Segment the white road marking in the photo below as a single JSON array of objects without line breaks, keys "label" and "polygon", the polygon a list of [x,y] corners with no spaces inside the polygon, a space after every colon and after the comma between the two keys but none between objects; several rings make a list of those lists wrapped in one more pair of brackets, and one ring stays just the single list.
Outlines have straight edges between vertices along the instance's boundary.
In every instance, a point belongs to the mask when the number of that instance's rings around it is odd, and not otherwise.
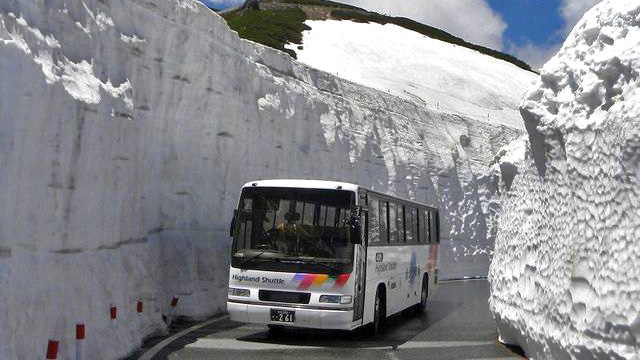
[{"label": "white road marking", "polygon": [[486,277],[478,277],[476,278],[458,279],[445,280],[441,280],[437,283],[450,283],[459,282],[478,281],[486,281],[489,279]]},{"label": "white road marking", "polygon": [[409,349],[418,348],[431,348],[454,347],[481,346],[492,345],[496,343],[493,341],[410,341],[405,343],[398,346],[401,349],[405,348]]},{"label": "white road marking", "polygon": [[[191,344],[186,345],[186,348],[215,349],[224,350],[240,350],[253,351],[276,350],[305,349],[322,349],[327,348],[321,346],[291,345],[272,343],[241,341],[234,339],[220,339],[202,338]],[[434,348],[457,347],[479,346],[494,345],[495,341],[410,341],[405,343],[398,345],[398,349],[423,349]],[[381,346],[372,344],[372,346],[354,347],[334,347],[338,349],[382,349],[387,350],[392,346]]]},{"label": "white road marking", "polygon": [[392,352],[388,352],[387,354],[390,360],[400,360],[396,354],[395,352],[391,351]]},{"label": "white road marking", "polygon": [[267,343],[257,342],[241,341],[234,339],[218,339],[202,338],[193,343],[189,344],[184,347],[189,348],[210,349],[225,350],[239,350],[254,351],[273,350],[296,349],[302,349],[323,348],[318,346],[284,345],[286,344]]},{"label": "white road marking", "polygon": [[149,360],[164,348],[172,342],[181,337],[193,331],[217,322],[228,319],[229,315],[225,315],[220,317],[209,320],[186,329],[160,342],[150,349],[143,354],[138,360]]}]

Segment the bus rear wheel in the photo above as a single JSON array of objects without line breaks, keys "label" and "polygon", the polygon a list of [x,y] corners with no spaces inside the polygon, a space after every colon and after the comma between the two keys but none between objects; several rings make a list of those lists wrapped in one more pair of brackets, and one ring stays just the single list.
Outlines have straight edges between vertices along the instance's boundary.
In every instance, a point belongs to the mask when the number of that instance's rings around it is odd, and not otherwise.
[{"label": "bus rear wheel", "polygon": [[424,313],[426,310],[428,294],[428,277],[425,275],[423,278],[421,292],[421,300],[419,304],[417,304],[416,309],[418,313]]}]

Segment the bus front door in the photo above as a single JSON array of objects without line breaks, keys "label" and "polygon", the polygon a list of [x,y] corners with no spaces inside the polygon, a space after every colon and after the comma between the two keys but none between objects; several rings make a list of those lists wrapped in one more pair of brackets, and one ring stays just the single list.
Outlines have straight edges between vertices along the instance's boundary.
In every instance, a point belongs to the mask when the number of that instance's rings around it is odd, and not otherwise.
[{"label": "bus front door", "polygon": [[354,294],[354,302],[353,321],[362,320],[364,311],[364,303],[366,279],[366,269],[367,249],[366,244],[367,230],[367,214],[366,212],[361,215],[363,221],[360,221],[361,227],[360,233],[362,238],[360,244],[355,245],[355,265],[354,273],[355,277]]}]

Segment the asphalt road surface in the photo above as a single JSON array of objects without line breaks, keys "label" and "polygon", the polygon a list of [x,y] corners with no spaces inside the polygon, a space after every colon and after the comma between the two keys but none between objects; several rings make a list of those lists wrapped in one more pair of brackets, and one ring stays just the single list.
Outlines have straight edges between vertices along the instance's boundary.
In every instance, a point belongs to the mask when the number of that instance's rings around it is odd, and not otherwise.
[{"label": "asphalt road surface", "polygon": [[[426,314],[420,315],[413,313],[395,316],[388,320],[385,333],[376,337],[368,337],[359,333],[300,329],[293,329],[277,335],[271,335],[266,326],[236,323],[227,319],[209,322],[204,326],[188,331],[193,324],[179,324],[173,333],[188,332],[172,341],[165,339],[169,344],[154,355],[152,359],[190,360],[195,359],[237,360],[242,359],[262,360],[277,359],[315,360],[320,359],[383,359],[387,360],[408,359],[521,359],[518,355],[496,341],[496,328],[488,308],[488,283],[484,280],[441,282],[438,292],[429,300]],[[145,345],[147,351],[164,339],[153,339]],[[135,358],[144,358],[144,355],[138,354]]]}]

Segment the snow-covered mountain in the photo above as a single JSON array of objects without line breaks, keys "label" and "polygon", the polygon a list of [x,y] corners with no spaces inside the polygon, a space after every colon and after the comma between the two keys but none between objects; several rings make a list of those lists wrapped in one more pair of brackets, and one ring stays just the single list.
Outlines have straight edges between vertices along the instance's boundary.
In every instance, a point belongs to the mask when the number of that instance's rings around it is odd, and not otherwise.
[{"label": "snow-covered mountain", "polygon": [[518,128],[522,127],[522,121],[517,107],[525,91],[537,77],[535,73],[521,69],[513,64],[471,49],[429,37],[412,30],[393,24],[366,23],[347,20],[308,20],[304,22],[310,29],[303,32],[302,44],[288,44],[287,48],[295,52],[299,61],[349,80],[413,101],[422,106],[493,124],[501,124]]},{"label": "snow-covered mountain", "polygon": [[491,286],[490,306],[495,315],[502,341],[523,346],[527,357],[538,359],[640,359],[640,3],[635,0],[606,0],[588,12],[573,30],[557,55],[546,64],[536,85],[528,93],[521,107],[528,136],[508,146],[495,169],[503,178],[502,205],[494,256],[489,275]]}]

